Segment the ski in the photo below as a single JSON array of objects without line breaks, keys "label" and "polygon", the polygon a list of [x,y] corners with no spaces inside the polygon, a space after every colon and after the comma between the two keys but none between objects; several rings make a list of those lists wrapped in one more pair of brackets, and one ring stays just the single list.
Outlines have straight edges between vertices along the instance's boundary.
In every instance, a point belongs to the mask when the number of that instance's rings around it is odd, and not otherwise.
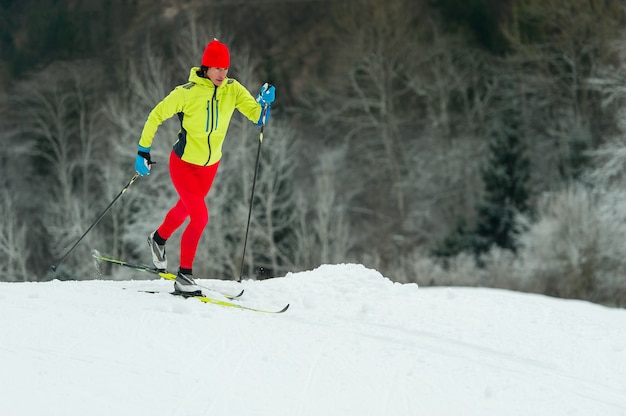
[{"label": "ski", "polygon": [[204,295],[200,296],[190,296],[176,292],[171,292],[169,293],[175,296],[179,296],[185,298],[194,298],[204,303],[214,304],[220,306],[255,312],[261,313],[272,314],[277,314],[285,312],[289,307],[289,303],[280,310],[269,310],[256,308],[242,305],[230,302],[218,300]]},{"label": "ski", "polygon": [[[138,271],[147,272],[158,276],[164,279],[172,281],[176,281],[176,274],[171,273],[151,266],[131,263],[123,260],[115,259],[103,256],[96,250],[92,250],[92,255],[95,259],[130,268]],[[228,293],[198,284],[198,286],[207,291],[217,293],[229,299],[235,299],[241,297],[245,293],[243,289],[236,294]]]},{"label": "ski", "polygon": [[166,293],[187,299],[188,298],[194,298],[204,303],[208,303],[226,307],[249,311],[261,313],[272,314],[279,314],[284,312],[288,309],[290,305],[288,304],[280,310],[269,310],[256,308],[242,305],[226,301],[218,300],[207,296],[201,295],[195,296],[191,296],[178,292],[170,292],[154,290],[139,290],[139,292],[144,293],[155,294]]}]

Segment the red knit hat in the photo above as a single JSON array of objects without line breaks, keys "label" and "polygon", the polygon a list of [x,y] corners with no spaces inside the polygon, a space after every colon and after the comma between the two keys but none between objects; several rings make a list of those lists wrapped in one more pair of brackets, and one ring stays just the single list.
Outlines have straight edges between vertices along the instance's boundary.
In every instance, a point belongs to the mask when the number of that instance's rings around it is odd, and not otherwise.
[{"label": "red knit hat", "polygon": [[203,66],[209,67],[224,68],[230,68],[230,60],[229,51],[226,45],[222,43],[219,40],[215,39],[208,43],[203,54],[201,64]]}]

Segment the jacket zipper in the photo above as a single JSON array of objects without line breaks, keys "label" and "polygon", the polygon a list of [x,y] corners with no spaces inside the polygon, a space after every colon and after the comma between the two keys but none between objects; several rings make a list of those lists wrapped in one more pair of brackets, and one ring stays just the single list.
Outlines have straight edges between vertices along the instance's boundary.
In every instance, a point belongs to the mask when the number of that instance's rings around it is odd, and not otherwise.
[{"label": "jacket zipper", "polygon": [[[216,98],[217,86],[214,90],[213,96],[210,101],[207,101],[207,121],[206,130],[208,133],[207,137],[208,151],[208,157],[205,167],[209,164],[211,157],[212,152],[210,140],[211,134],[214,130],[214,126],[217,127],[218,115],[218,103]],[[211,120],[211,115],[213,109],[214,119],[215,120]],[[209,130],[209,122],[211,125]]]}]

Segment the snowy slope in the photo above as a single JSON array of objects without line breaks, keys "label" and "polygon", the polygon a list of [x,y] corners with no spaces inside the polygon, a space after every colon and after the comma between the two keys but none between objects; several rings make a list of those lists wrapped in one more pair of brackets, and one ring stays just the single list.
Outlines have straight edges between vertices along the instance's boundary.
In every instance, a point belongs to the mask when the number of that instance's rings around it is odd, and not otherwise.
[{"label": "snowy slope", "polygon": [[611,309],[584,302],[562,300],[498,290],[463,288],[419,288],[415,285],[399,285],[360,265],[326,265],[317,269],[264,281],[225,282],[205,280],[200,283],[226,288],[242,286],[247,290],[240,303],[277,309],[290,302],[291,308],[283,315],[267,315],[216,306],[163,294],[139,293],[138,289],[170,290],[171,281],[100,281],[29,283],[0,283],[0,410],[3,415],[103,415],[244,415],[248,416],[417,415],[603,415],[626,415],[626,310]]}]

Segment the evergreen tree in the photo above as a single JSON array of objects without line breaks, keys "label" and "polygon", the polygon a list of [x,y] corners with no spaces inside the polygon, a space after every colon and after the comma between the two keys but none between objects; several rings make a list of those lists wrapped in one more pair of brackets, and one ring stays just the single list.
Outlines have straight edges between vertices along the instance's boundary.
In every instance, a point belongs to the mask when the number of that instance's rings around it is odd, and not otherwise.
[{"label": "evergreen tree", "polygon": [[515,218],[518,213],[527,212],[529,192],[527,187],[530,174],[529,168],[530,164],[523,145],[519,137],[520,133],[517,123],[511,123],[499,122],[497,127],[493,130],[492,139],[489,145],[489,154],[486,165],[482,172],[482,178],[485,188],[483,197],[476,206],[477,218],[474,229],[468,229],[463,222],[442,243],[433,253],[440,257],[450,257],[464,251],[473,252],[477,258],[483,253],[489,250],[494,244],[502,248],[515,251],[515,236],[520,232],[516,227]]},{"label": "evergreen tree", "polygon": [[502,248],[509,249],[515,251],[514,237],[520,231],[516,229],[515,214],[529,210],[527,204],[529,193],[527,186],[530,175],[529,168],[530,164],[519,136],[520,132],[516,124],[502,126],[494,132],[494,136],[489,146],[490,155],[487,164],[482,173],[482,177],[485,188],[485,193],[477,208],[478,217],[475,232],[476,236],[474,250],[477,254],[487,251],[493,243]]}]

